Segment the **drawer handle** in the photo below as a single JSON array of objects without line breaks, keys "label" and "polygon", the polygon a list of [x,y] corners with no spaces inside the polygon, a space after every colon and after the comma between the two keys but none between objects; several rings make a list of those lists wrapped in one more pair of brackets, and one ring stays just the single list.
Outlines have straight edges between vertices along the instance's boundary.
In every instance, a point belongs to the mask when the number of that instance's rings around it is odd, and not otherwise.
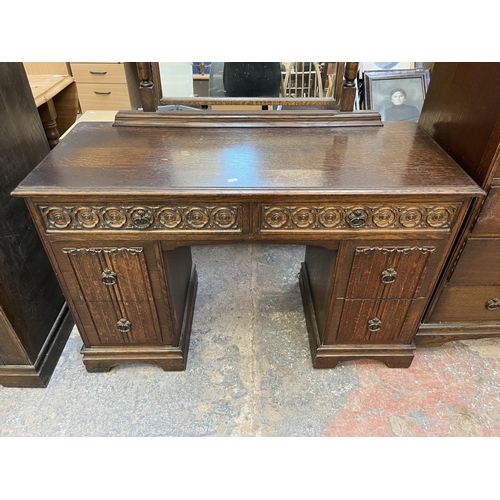
[{"label": "drawer handle", "polygon": [[372,319],[368,321],[368,330],[371,332],[375,332],[380,330],[382,325],[382,324],[381,320],[375,317],[375,318]]},{"label": "drawer handle", "polygon": [[497,298],[493,298],[486,303],[486,308],[489,310],[495,310],[499,308],[500,308],[500,300]]},{"label": "drawer handle", "polygon": [[102,95],[110,95],[111,93],[111,91],[94,91],[95,94]]},{"label": "drawer handle", "polygon": [[117,281],[117,274],[113,271],[109,270],[111,269],[106,268],[102,273],[101,278],[103,284],[107,286],[111,286],[116,285]]},{"label": "drawer handle", "polygon": [[395,282],[397,277],[397,272],[392,268],[388,268],[388,269],[383,271],[381,275],[381,281],[385,284],[390,284]]},{"label": "drawer handle", "polygon": [[349,225],[354,228],[358,228],[364,226],[366,223],[368,218],[368,214],[363,210],[359,209],[356,209],[348,215],[347,220]]},{"label": "drawer handle", "polygon": [[121,318],[117,323],[117,328],[120,333],[128,333],[130,330],[131,326],[131,322],[128,320],[124,318]]},{"label": "drawer handle", "polygon": [[151,214],[147,210],[139,209],[134,211],[131,217],[134,227],[141,228],[146,228],[150,226],[153,222]]},{"label": "drawer handle", "polygon": [[107,74],[107,71],[89,71],[90,74],[95,75],[103,75]]}]

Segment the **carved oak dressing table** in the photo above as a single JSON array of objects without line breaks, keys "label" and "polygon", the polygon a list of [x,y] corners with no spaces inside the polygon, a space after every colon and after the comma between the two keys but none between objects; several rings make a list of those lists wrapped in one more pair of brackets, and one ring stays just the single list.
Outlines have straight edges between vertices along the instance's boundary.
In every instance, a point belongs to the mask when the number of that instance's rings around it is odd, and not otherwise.
[{"label": "carved oak dressing table", "polygon": [[122,362],[151,362],[171,371],[185,369],[198,278],[191,257],[191,245],[252,241],[307,245],[299,279],[315,368],[334,367],[338,362],[362,358],[378,359],[393,367],[409,367],[414,355],[414,337],[458,230],[472,200],[485,194],[416,123],[397,122],[382,124],[377,113],[287,112],[263,111],[245,115],[209,112],[149,113],[120,112],[113,123],[79,123],[12,194],[25,198],[83,339],[83,360],[88,371],[105,371]]}]

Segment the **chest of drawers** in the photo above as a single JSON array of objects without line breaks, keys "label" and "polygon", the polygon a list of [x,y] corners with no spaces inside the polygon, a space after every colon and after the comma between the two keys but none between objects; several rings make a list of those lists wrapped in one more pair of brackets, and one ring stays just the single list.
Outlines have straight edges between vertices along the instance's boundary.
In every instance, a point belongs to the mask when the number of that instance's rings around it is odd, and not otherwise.
[{"label": "chest of drawers", "polygon": [[314,367],[332,367],[342,361],[366,357],[381,360],[390,366],[405,367],[413,360],[415,334],[430,296],[470,202],[484,193],[415,123],[382,124],[376,120],[339,127],[329,115],[290,114],[290,121],[274,122],[275,112],[258,112],[245,123],[226,114],[191,112],[155,114],[151,122],[134,112],[119,115],[114,125],[81,122],[13,194],[25,197],[84,341],[83,358],[88,371],[100,371],[124,362],[151,362],[172,370],[185,368],[196,290],[197,276],[190,249],[191,245],[250,241],[307,245],[299,278]]},{"label": "chest of drawers", "polygon": [[500,85],[500,63],[435,63],[431,86],[424,105],[420,119],[421,125],[487,193],[486,198],[473,203],[421,326],[416,339],[418,346],[439,346],[445,341],[500,336],[500,272],[497,265],[500,249],[500,100],[494,90]]},{"label": "chest of drawers", "polygon": [[70,68],[77,85],[80,104],[83,112],[90,110],[105,110],[136,109],[141,107],[139,92],[139,81],[135,64],[130,62],[121,63],[71,62]]}]

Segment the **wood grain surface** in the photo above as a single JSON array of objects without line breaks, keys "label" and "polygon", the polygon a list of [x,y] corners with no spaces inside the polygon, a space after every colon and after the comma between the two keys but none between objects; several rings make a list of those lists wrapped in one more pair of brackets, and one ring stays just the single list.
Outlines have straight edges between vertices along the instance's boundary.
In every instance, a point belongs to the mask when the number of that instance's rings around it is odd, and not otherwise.
[{"label": "wood grain surface", "polygon": [[119,195],[134,193],[138,195],[193,193],[220,194],[264,193],[301,195],[320,191],[324,194],[360,193],[375,194],[452,194],[459,190],[472,196],[481,194],[481,190],[435,142],[414,123],[395,122],[379,127],[313,128],[181,128],[114,127],[107,123],[83,123],[76,125],[60,144],[13,193],[20,196],[108,193]]}]

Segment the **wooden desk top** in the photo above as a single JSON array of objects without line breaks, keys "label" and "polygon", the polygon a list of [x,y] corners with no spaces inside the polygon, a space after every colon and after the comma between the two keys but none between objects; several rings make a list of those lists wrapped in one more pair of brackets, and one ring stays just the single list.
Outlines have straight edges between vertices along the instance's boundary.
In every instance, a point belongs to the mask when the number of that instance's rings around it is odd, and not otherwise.
[{"label": "wooden desk top", "polygon": [[390,122],[378,127],[305,127],[293,128],[185,127],[116,127],[109,123],[79,122],[64,139],[20,185],[12,194],[25,197],[68,196],[94,197],[111,196],[161,197],[168,196],[256,196],[385,195],[448,196],[453,195],[480,196],[484,193],[462,170],[415,122]]},{"label": "wooden desk top", "polygon": [[37,107],[47,102],[60,92],[62,90],[70,85],[75,79],[69,75],[28,75],[29,82]]}]

